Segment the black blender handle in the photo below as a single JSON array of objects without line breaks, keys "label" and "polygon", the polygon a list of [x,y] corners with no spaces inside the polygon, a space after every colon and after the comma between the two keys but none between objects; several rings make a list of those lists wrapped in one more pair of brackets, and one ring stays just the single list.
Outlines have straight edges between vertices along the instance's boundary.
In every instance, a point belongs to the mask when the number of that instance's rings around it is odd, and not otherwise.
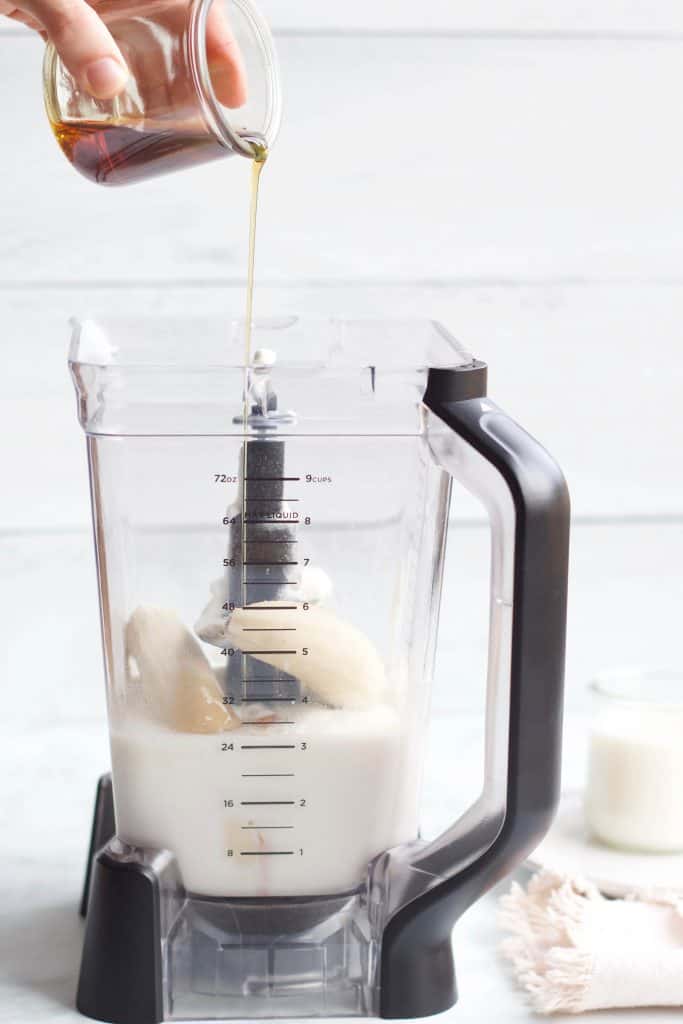
[{"label": "black blender handle", "polygon": [[[433,875],[433,885],[400,908],[387,923],[382,939],[380,1013],[383,1018],[412,1018],[438,1013],[452,1006],[457,997],[450,935],[457,920],[474,901],[509,872],[535,847],[551,823],[559,796],[570,511],[568,490],[560,469],[540,444],[486,398],[486,365],[475,361],[456,369],[430,370],[423,404],[501,475],[514,505],[514,564],[506,796],[504,814],[487,832],[485,819],[476,824],[484,838],[474,860],[450,876],[443,868],[450,847],[413,861],[413,867]],[[469,840],[477,847],[476,835]]]}]

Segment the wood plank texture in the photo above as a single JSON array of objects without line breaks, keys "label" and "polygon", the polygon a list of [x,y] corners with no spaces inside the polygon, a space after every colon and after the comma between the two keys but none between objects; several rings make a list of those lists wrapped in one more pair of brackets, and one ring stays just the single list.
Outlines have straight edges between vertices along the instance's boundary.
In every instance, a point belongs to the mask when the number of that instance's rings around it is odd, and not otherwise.
[{"label": "wood plank texture", "polygon": [[305,0],[260,0],[260,6],[275,28],[337,30],[421,31],[543,33],[667,33],[683,31],[683,12],[676,0],[601,0],[598,4],[585,0],[573,3],[542,0],[484,0],[426,0],[420,3],[408,0],[328,0],[323,4]]},{"label": "wood plank texture", "polygon": [[[670,35],[683,32],[683,10],[677,0],[603,0],[598,4],[585,0],[549,3],[545,0],[520,0],[513,4],[506,0],[424,0],[419,4],[412,0],[328,0],[323,4],[309,0],[259,0],[259,5],[275,32],[392,32],[545,35],[549,34],[616,35]],[[0,29],[2,35],[21,30],[15,24],[1,22]]]}]

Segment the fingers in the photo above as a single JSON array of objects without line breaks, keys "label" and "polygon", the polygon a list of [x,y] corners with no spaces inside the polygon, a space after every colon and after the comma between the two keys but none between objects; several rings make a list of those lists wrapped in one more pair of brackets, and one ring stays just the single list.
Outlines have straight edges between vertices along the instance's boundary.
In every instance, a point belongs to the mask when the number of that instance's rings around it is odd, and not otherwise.
[{"label": "fingers", "polygon": [[99,99],[110,99],[122,92],[128,78],[128,71],[120,51],[109,32],[95,11],[83,0],[21,0],[20,7],[41,24],[60,55],[63,62],[84,90]]},{"label": "fingers", "polygon": [[[114,40],[96,12],[85,0],[5,0],[0,0],[0,14],[5,13],[40,31],[44,30],[57,49],[63,62],[85,91],[100,99],[110,99],[122,92],[128,78],[128,69]],[[242,107],[247,101],[247,74],[241,51],[222,7],[222,0],[214,0],[207,19],[207,57],[212,84],[218,100],[228,108]]]},{"label": "fingers", "polygon": [[247,78],[245,64],[238,44],[222,7],[222,0],[213,0],[207,19],[207,55],[211,80],[217,98],[224,105],[230,108],[239,108],[247,102]]},{"label": "fingers", "polygon": [[12,5],[8,4],[4,6],[0,3],[0,14],[5,14],[11,19],[26,26],[27,27],[40,33],[45,39],[45,33],[42,27],[37,20],[25,13],[16,9],[12,9]]}]

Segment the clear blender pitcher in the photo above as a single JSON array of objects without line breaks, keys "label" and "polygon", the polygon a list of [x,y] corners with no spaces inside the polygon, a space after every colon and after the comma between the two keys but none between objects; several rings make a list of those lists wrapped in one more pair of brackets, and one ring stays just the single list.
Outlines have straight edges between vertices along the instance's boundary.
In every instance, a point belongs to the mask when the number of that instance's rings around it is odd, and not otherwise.
[{"label": "clear blender pitcher", "polygon": [[[221,319],[153,319],[76,324],[69,358],[89,454],[109,714],[114,809],[108,779],[100,782],[86,895],[87,925],[78,996],[82,1013],[125,1024],[166,1020],[326,1016],[419,1017],[448,1008],[456,999],[450,932],[458,916],[536,844],[551,820],[558,791],[569,510],[564,478],[545,451],[486,397],[486,369],[436,324],[286,320],[255,325],[252,365],[243,366],[243,327]],[[482,499],[490,516],[492,542],[485,771],[480,797],[463,817],[433,842],[420,839],[420,793],[452,480]]]}]

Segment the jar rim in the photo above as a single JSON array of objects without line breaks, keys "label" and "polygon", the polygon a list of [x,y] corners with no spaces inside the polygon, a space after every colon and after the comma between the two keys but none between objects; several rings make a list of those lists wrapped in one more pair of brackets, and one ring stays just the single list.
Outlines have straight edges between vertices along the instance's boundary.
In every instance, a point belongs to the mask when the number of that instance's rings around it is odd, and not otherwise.
[{"label": "jar rim", "polygon": [[216,96],[208,66],[206,40],[206,29],[209,10],[216,0],[192,0],[190,11],[189,40],[189,62],[196,90],[205,116],[222,143],[228,148],[253,160],[256,155],[254,143],[264,143],[270,149],[278,134],[281,118],[281,99],[278,64],[273,38],[266,20],[249,0],[231,0],[247,20],[262,54],[267,75],[268,92],[265,123],[262,132],[242,135],[235,131],[225,114],[225,109]]},{"label": "jar rim", "polygon": [[592,695],[601,700],[615,704],[659,711],[683,710],[683,669],[642,667],[631,667],[604,671],[597,674],[589,683],[588,687]]}]

